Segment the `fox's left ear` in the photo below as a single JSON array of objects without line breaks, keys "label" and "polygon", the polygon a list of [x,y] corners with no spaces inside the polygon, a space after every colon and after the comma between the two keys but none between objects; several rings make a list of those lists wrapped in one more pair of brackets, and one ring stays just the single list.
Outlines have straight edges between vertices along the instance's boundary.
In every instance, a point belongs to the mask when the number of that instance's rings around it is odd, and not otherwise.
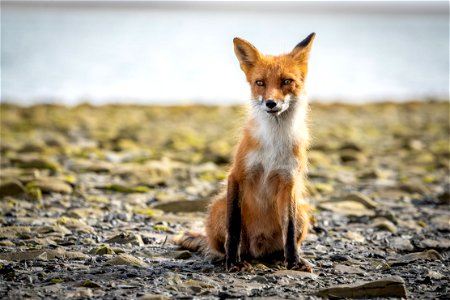
[{"label": "fox's left ear", "polygon": [[291,52],[291,55],[297,60],[302,63],[307,63],[309,58],[309,54],[316,34],[314,32],[309,35],[302,41],[298,44],[296,46]]}]

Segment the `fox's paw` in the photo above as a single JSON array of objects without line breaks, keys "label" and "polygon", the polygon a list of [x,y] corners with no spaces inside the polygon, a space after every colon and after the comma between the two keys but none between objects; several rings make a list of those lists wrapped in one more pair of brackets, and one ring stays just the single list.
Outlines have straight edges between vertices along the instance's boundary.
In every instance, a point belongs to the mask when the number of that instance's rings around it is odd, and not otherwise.
[{"label": "fox's paw", "polygon": [[309,263],[301,259],[299,261],[293,262],[292,263],[286,262],[285,264],[287,268],[288,269],[305,272],[312,273],[312,268]]},{"label": "fox's paw", "polygon": [[232,266],[227,267],[227,271],[230,272],[249,272],[253,271],[253,268],[251,264],[245,261],[244,262],[240,262],[232,264],[230,265]]}]

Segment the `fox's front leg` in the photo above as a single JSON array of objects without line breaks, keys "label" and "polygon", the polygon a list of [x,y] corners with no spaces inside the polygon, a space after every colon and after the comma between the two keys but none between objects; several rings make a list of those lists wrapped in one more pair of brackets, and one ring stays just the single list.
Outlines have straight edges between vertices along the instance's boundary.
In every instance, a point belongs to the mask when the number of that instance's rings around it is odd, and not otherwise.
[{"label": "fox's front leg", "polygon": [[240,242],[241,232],[241,212],[239,192],[239,184],[231,174],[228,179],[227,194],[227,228],[226,251],[226,269],[230,270],[238,264],[239,260],[239,255],[238,251]]},{"label": "fox's front leg", "polygon": [[299,232],[307,227],[302,225],[302,221],[306,222],[302,217],[297,215],[297,201],[294,183],[290,183],[281,189],[278,200],[278,206],[281,219],[282,217],[283,234],[284,246],[285,264],[288,269],[293,269],[308,272],[312,272],[311,268],[300,259],[297,246],[298,237],[305,233]]}]

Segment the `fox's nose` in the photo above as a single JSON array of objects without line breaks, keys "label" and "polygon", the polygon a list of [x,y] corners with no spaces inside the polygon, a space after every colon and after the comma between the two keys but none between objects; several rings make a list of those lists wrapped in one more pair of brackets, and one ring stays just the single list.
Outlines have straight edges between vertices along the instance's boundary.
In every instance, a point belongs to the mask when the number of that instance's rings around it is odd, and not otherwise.
[{"label": "fox's nose", "polygon": [[277,104],[275,101],[271,100],[267,100],[266,102],[266,106],[270,109],[274,108]]}]

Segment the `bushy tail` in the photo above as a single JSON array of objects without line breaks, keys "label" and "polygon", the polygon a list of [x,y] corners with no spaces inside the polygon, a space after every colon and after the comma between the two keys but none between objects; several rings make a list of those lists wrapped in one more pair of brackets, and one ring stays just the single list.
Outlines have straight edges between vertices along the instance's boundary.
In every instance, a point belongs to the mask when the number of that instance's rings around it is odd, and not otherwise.
[{"label": "bushy tail", "polygon": [[195,252],[200,252],[205,255],[209,254],[208,253],[208,243],[207,238],[203,233],[191,231],[188,231],[180,235],[174,237],[173,240],[174,244],[178,245],[185,249]]}]

